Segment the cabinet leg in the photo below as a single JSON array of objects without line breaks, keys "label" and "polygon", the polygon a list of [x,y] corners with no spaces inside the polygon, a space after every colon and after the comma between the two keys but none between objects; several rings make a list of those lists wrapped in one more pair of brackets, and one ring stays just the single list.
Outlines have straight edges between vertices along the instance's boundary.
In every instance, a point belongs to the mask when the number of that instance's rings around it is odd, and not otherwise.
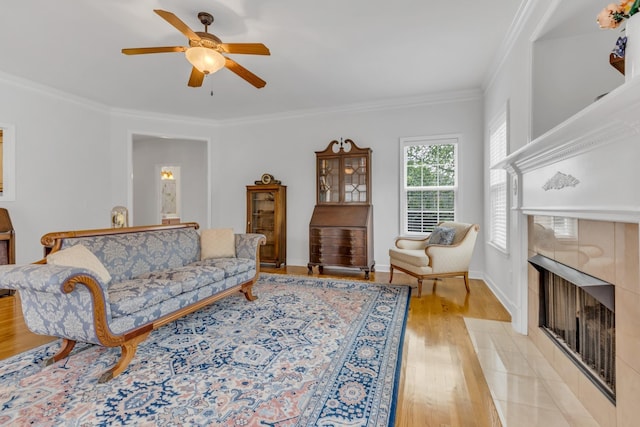
[{"label": "cabinet leg", "polygon": [[313,273],[312,266],[308,264],[308,274],[311,275]]},{"label": "cabinet leg", "polygon": [[369,270],[367,269],[366,268],[365,273],[364,279],[367,280],[369,279]]}]

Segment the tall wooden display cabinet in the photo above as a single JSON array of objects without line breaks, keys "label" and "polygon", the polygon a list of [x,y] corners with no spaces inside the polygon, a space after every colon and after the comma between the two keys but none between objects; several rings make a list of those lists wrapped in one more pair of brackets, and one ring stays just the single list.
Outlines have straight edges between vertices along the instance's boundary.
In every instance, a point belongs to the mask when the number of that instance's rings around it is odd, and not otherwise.
[{"label": "tall wooden display cabinet", "polygon": [[321,274],[324,266],[332,266],[358,268],[364,271],[365,279],[369,279],[369,273],[374,271],[375,262],[373,258],[373,208],[371,204],[371,149],[358,147],[352,140],[332,141],[325,150],[316,152],[316,203],[309,227],[309,258],[308,269],[311,274],[313,266],[317,266]]},{"label": "tall wooden display cabinet", "polygon": [[274,263],[277,269],[283,264],[286,264],[286,186],[279,184],[262,184],[260,180],[254,185],[247,185],[247,233],[258,233],[266,236],[266,244],[260,247],[260,263]]}]

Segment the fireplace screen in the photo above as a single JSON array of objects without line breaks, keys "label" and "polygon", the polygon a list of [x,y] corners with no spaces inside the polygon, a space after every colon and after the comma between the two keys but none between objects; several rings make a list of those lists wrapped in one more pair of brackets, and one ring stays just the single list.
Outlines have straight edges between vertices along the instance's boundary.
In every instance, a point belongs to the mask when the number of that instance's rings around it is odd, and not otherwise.
[{"label": "fireplace screen", "polygon": [[577,365],[611,400],[615,400],[615,314],[613,308],[613,285],[575,271],[570,274],[562,274],[570,268],[561,264],[559,270],[554,266],[556,262],[545,258],[542,267],[540,261],[541,256],[537,255],[535,261],[529,260],[540,272],[540,325],[543,329]]}]

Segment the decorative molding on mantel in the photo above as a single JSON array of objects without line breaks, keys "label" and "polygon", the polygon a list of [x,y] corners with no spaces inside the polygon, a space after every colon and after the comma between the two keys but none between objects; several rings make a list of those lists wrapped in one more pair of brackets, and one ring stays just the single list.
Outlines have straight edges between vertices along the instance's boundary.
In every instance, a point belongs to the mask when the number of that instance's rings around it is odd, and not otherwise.
[{"label": "decorative molding on mantel", "polygon": [[578,179],[569,174],[565,174],[559,171],[558,171],[546,182],[542,188],[546,191],[551,190],[559,190],[563,189],[567,187],[573,187],[577,186],[580,182]]},{"label": "decorative molding on mantel", "polygon": [[525,173],[609,144],[636,137],[640,134],[640,79],[635,79],[620,86],[557,126],[508,156],[502,161],[496,164],[493,169],[505,169],[512,173]]}]

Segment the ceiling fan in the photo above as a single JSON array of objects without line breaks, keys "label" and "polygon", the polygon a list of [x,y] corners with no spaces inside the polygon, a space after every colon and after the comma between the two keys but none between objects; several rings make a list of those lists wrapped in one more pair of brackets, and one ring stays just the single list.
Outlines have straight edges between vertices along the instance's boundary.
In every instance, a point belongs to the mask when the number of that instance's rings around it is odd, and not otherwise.
[{"label": "ceiling fan", "polygon": [[266,82],[251,72],[223,54],[240,54],[271,55],[269,50],[263,43],[224,43],[216,36],[207,31],[208,26],[212,24],[214,19],[211,14],[204,12],[197,13],[199,20],[205,27],[205,32],[195,32],[191,29],[173,13],[157,9],[153,11],[187,37],[190,46],[145,47],[141,48],[128,48],[122,49],[122,54],[131,55],[176,52],[184,52],[187,59],[193,66],[188,83],[189,87],[200,87],[203,82],[205,75],[213,73],[225,67],[257,88],[265,87]]}]

